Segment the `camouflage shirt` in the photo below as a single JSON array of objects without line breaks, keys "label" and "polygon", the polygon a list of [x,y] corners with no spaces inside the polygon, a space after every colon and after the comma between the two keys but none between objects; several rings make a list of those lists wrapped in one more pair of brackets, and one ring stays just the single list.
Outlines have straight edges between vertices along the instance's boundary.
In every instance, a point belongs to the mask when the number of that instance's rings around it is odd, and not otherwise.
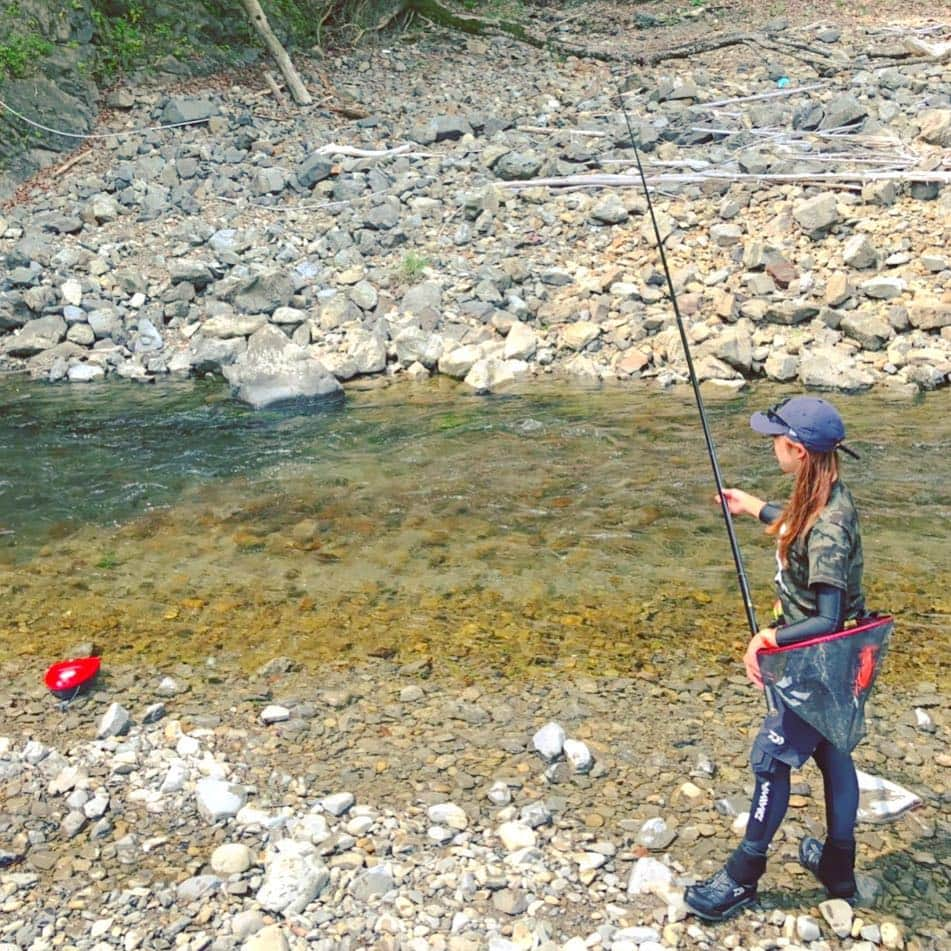
[{"label": "camouflage shirt", "polygon": [[841,589],[845,592],[845,618],[853,618],[864,614],[864,597],[862,587],[863,553],[857,513],[851,493],[840,480],[833,485],[827,504],[806,536],[798,538],[790,547],[787,566],[779,565],[775,580],[785,623],[792,624],[817,614],[816,594],[811,586],[822,583]]}]

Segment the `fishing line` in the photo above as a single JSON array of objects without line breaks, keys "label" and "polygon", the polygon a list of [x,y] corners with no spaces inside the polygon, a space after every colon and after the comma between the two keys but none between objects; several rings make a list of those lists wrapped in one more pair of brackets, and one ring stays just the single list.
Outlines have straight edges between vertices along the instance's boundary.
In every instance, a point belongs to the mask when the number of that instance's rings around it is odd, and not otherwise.
[{"label": "fishing line", "polygon": [[619,101],[626,123],[649,213],[686,361],[689,376],[701,422],[703,433],[730,544],[744,606],[751,633],[755,635],[759,629],[756,619],[750,589],[732,519],[724,494],[724,487],[715,447],[710,430],[700,389],[694,366],[684,323],[681,314],[660,231],[629,115],[622,94],[619,89]]}]

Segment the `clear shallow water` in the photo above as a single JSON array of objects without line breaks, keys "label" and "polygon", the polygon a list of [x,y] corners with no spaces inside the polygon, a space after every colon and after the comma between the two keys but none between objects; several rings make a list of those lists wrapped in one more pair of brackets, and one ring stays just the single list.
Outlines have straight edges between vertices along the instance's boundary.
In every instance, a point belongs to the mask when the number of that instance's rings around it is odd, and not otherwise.
[{"label": "clear shallow water", "polygon": [[[112,655],[194,660],[212,656],[249,667],[284,652],[317,663],[375,654],[435,658],[467,675],[544,668],[624,672],[690,655],[731,663],[747,626],[691,393],[538,386],[507,396],[477,397],[448,381],[349,391],[346,404],[325,409],[254,412],[230,400],[219,385],[48,387],[10,380],[0,383],[0,649],[7,655],[57,655],[88,638]],[[862,506],[871,604],[904,614],[898,666],[930,680],[948,638],[949,399],[945,390],[913,404],[876,394],[837,397],[862,462],[846,461],[845,477]],[[762,386],[748,395],[708,397],[708,409],[725,481],[778,500],[787,490],[768,445],[748,430],[748,415],[780,394]],[[736,525],[759,611],[764,619],[770,602],[771,544],[749,519]]]}]

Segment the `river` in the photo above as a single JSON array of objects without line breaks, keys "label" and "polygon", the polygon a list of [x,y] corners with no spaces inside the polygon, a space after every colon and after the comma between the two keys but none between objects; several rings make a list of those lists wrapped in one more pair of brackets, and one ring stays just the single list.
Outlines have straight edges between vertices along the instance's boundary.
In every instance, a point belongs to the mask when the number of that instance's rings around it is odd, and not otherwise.
[{"label": "river", "polygon": [[[280,653],[317,665],[371,656],[432,657],[466,678],[580,670],[608,674],[685,659],[732,664],[747,627],[693,399],[686,387],[670,390],[541,385],[494,397],[475,396],[451,381],[350,388],[345,403],[332,407],[255,412],[231,400],[222,385],[209,381],[151,386],[50,387],[12,378],[0,383],[0,569],[2,656],[51,660],[89,641],[115,661],[146,657],[152,663],[213,658],[249,669]],[[934,665],[948,655],[949,397],[946,389],[911,402],[879,392],[835,397],[862,461],[844,460],[844,475],[862,510],[870,605],[900,615],[889,675],[934,679]],[[762,384],[745,392],[706,397],[725,481],[778,500],[788,491],[768,443],[750,432],[748,415],[787,393]],[[765,619],[770,601],[771,541],[748,519],[736,525],[758,610]]]}]

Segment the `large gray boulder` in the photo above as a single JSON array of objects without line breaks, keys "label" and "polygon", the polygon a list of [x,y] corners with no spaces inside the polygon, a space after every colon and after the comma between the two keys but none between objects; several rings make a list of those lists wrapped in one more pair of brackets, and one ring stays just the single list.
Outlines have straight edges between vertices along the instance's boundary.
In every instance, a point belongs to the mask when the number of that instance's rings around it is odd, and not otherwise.
[{"label": "large gray boulder", "polygon": [[21,358],[30,357],[53,347],[62,341],[66,333],[66,322],[59,316],[52,315],[32,320],[25,324],[17,335],[6,342],[5,350],[8,355]]},{"label": "large gray boulder", "polygon": [[256,408],[262,408],[276,404],[295,401],[333,398],[342,396],[342,387],[331,373],[305,349],[294,343],[278,327],[268,324],[259,329],[249,338],[246,350],[233,365],[223,368],[224,376],[232,386],[237,398]]},{"label": "large gray boulder", "polygon": [[206,120],[219,113],[218,105],[210,100],[203,98],[182,96],[170,98],[165,105],[162,114],[162,122],[169,123],[199,122]]}]

